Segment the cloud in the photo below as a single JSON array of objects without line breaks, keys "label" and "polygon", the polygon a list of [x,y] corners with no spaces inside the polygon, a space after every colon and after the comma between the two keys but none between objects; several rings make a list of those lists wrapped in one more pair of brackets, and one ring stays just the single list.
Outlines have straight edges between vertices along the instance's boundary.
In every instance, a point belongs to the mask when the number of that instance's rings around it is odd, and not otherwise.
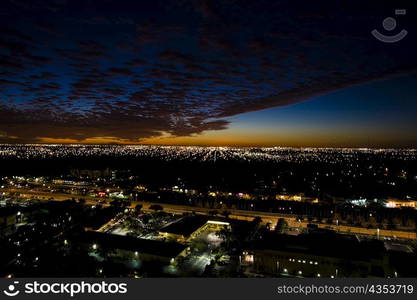
[{"label": "cloud", "polygon": [[5,85],[23,85],[20,82],[6,79],[0,79],[0,86]]},{"label": "cloud", "polygon": [[8,27],[4,26],[6,27],[0,27],[0,35],[4,37],[6,36],[10,38],[16,39],[28,42],[32,42],[33,40],[31,37],[13,28]]},{"label": "cloud", "polygon": [[133,59],[129,61],[125,62],[125,65],[128,67],[139,67],[144,66],[146,65],[146,61],[142,59],[138,58],[134,58],[136,59]]},{"label": "cloud", "polygon": [[48,57],[32,55],[28,55],[24,57],[36,63],[43,64],[50,63],[54,60],[52,58]]},{"label": "cloud", "polygon": [[[416,41],[407,38],[398,45],[385,45],[373,39],[368,30],[375,25],[368,22],[379,13],[385,17],[385,11],[375,11],[349,3],[325,8],[314,4],[297,5],[287,1],[157,1],[145,5],[139,1],[110,1],[76,5],[47,1],[5,1],[0,4],[8,12],[0,21],[0,129],[3,141],[13,136],[13,142],[32,142],[59,139],[82,141],[104,137],[125,142],[136,142],[146,138],[166,135],[179,136],[193,136],[209,130],[223,130],[228,127],[230,116],[273,107],[291,105],[325,93],[355,85],[411,73],[417,70]],[[412,32],[416,24],[411,21],[402,25]]]},{"label": "cloud", "polygon": [[110,74],[117,75],[128,76],[132,76],[136,74],[129,69],[127,68],[118,68],[114,67],[107,70]]},{"label": "cloud", "polygon": [[42,72],[39,74],[37,74],[29,76],[31,78],[29,79],[35,80],[50,79],[58,77],[56,76],[58,75],[48,72]]},{"label": "cloud", "polygon": [[106,48],[104,46],[97,42],[89,40],[90,41],[81,41],[78,43],[80,47],[85,49],[88,50],[104,51]]},{"label": "cloud", "polygon": [[0,67],[7,70],[7,69],[12,70],[22,70],[25,68],[23,63],[22,63],[12,56],[2,55],[0,55]]}]

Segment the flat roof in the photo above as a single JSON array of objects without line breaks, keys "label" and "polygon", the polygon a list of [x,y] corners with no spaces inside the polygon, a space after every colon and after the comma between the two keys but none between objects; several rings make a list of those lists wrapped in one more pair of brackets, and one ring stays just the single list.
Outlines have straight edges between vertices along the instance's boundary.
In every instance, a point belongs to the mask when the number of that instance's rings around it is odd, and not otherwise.
[{"label": "flat roof", "polygon": [[176,242],[165,242],[161,241],[137,238],[135,237],[118,235],[92,231],[87,231],[75,236],[74,241],[78,241],[91,244],[95,243],[106,248],[133,251],[170,258],[174,258],[180,254],[187,246]]},{"label": "flat roof", "polygon": [[162,233],[167,233],[181,235],[185,236],[185,237],[189,236],[198,229],[202,226],[207,223],[208,219],[207,217],[203,216],[194,216],[190,217],[184,217],[175,222],[169,224],[163,227],[158,231]]},{"label": "flat roof", "polygon": [[389,241],[385,241],[384,244],[386,250],[391,251],[400,252],[411,253],[413,252],[412,248],[408,245],[403,244],[396,242]]},{"label": "flat roof", "polygon": [[98,229],[99,228],[108,222],[113,218],[116,216],[119,211],[118,209],[113,207],[109,206],[96,211],[95,215],[89,218],[84,221],[84,227],[90,227],[94,229]]},{"label": "flat roof", "polygon": [[10,207],[1,207],[0,210],[0,217],[6,217],[11,216],[17,214],[18,209],[16,207],[12,207],[8,206]]},{"label": "flat roof", "polygon": [[380,259],[385,251],[384,244],[382,241],[372,240],[360,241],[353,236],[329,232],[325,233],[319,233],[301,234],[296,236],[290,235],[272,233],[267,235],[262,240],[252,243],[247,249],[260,250],[272,250],[313,255],[340,258],[361,260]]}]

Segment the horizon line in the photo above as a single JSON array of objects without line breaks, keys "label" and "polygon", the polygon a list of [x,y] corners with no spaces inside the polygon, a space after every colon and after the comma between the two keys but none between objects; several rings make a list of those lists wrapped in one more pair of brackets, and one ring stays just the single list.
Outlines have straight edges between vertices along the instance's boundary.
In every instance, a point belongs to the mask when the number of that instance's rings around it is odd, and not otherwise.
[{"label": "horizon line", "polygon": [[370,146],[364,147],[332,146],[319,146],[321,147],[313,146],[264,146],[242,145],[237,146],[231,145],[226,146],[212,145],[189,145],[179,144],[175,145],[169,144],[132,144],[110,143],[96,143],[98,144],[90,143],[17,143],[13,144],[7,143],[0,143],[0,146],[135,146],[139,147],[143,146],[150,147],[182,147],[217,148],[269,148],[292,149],[340,149],[363,150],[417,150],[417,148],[409,147],[384,147]]}]

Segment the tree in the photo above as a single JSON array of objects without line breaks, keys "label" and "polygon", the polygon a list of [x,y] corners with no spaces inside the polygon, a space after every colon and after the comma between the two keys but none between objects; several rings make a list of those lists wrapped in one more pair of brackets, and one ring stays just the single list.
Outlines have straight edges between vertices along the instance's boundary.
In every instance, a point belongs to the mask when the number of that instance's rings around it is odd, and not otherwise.
[{"label": "tree", "polygon": [[262,223],[262,218],[258,217],[256,217],[251,221],[250,225],[248,234],[249,233],[249,238],[254,238],[258,231],[259,231],[261,223]]},{"label": "tree", "polygon": [[393,219],[391,218],[389,218],[386,227],[389,230],[395,230],[397,227],[397,225],[395,224]]},{"label": "tree", "polygon": [[144,205],[138,204],[135,206],[135,211],[136,213],[140,213],[143,206]]},{"label": "tree", "polygon": [[115,199],[110,202],[110,206],[115,207],[121,207],[121,201],[116,199]]},{"label": "tree", "polygon": [[129,201],[121,201],[121,205],[123,208],[130,207],[131,206],[131,202]]},{"label": "tree", "polygon": [[279,218],[277,222],[277,224],[275,228],[275,231],[281,233],[285,233],[288,228],[288,224],[286,220],[283,218]]},{"label": "tree", "polygon": [[215,216],[219,214],[220,213],[216,210],[211,210],[207,213],[211,216]]},{"label": "tree", "polygon": [[231,213],[230,211],[225,210],[224,212],[223,210],[221,214],[226,218],[230,218],[229,217]]},{"label": "tree", "polygon": [[230,244],[232,236],[232,232],[229,228],[225,227],[215,233],[218,237],[219,237],[224,241],[226,245],[226,249],[229,249]]},{"label": "tree", "polygon": [[163,210],[163,207],[160,205],[156,204],[152,205],[148,208],[150,209],[156,211],[154,212],[161,211]]},{"label": "tree", "polygon": [[252,223],[256,229],[262,222],[262,218],[258,216],[256,217],[252,220]]}]

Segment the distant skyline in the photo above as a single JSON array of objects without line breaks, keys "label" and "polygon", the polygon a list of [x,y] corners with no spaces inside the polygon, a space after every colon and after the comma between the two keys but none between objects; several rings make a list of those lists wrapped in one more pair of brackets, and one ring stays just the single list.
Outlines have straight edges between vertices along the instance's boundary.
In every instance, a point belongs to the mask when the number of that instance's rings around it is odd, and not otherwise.
[{"label": "distant skyline", "polygon": [[[102,143],[225,146],[355,147],[417,148],[417,43],[415,38],[417,22],[414,17],[417,4],[401,1],[390,4],[372,0],[366,5],[358,2],[265,0],[255,1],[191,1],[157,0],[150,2],[121,0],[117,1],[46,0],[20,1],[4,0],[0,5],[0,143]],[[387,44],[378,41],[369,33],[376,28],[385,34],[381,21],[387,16],[396,17],[398,29],[405,28],[409,33],[402,42]],[[394,16],[395,8],[407,9],[407,15]]]}]

